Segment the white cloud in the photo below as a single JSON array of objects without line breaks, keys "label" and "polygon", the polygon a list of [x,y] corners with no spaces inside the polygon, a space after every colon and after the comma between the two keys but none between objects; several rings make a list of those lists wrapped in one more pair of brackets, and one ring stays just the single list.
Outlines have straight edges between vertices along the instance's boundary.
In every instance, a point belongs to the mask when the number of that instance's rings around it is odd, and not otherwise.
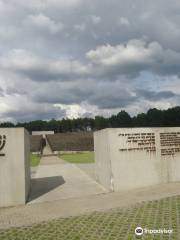
[{"label": "white cloud", "polygon": [[1,68],[8,69],[17,70],[21,70],[32,69],[36,67],[40,67],[41,63],[41,58],[34,55],[30,52],[26,50],[22,49],[13,49],[5,55],[0,57],[0,60]]},{"label": "white cloud", "polygon": [[99,24],[101,21],[101,17],[93,15],[92,14],[91,19],[93,24]]},{"label": "white cloud", "polygon": [[84,63],[78,60],[74,60],[68,59],[66,60],[58,58],[54,59],[42,57],[34,54],[29,51],[21,49],[15,49],[11,51],[6,55],[0,57],[0,68],[10,72],[11,71],[19,73],[17,74],[22,74],[31,79],[37,81],[61,80],[62,81],[69,79],[74,79],[82,78],[86,79],[91,78],[107,78],[116,79],[117,76],[130,75],[134,75],[138,76],[142,71],[150,71],[156,74],[166,75],[173,74],[180,75],[180,54],[168,49],[164,49],[159,43],[155,42],[147,43],[143,40],[131,40],[126,44],[120,44],[115,46],[107,45],[98,46],[95,50],[91,50],[86,53],[87,61]]},{"label": "white cloud", "polygon": [[[179,104],[180,52],[179,38],[180,34],[179,24],[180,20],[179,10],[180,4],[178,0],[171,2],[159,0],[146,2],[134,0],[131,7],[127,1],[117,0],[113,1],[105,0],[32,0],[28,1],[20,0],[0,0],[0,117],[19,119],[17,116],[33,118],[46,118],[48,114],[54,116],[57,111],[52,107],[55,103],[67,105],[64,116],[78,116],[78,112],[82,114],[90,112],[94,114],[110,114],[124,108],[132,113],[145,110],[149,107],[154,106],[164,107]],[[42,116],[38,115],[38,109],[43,109],[48,104],[48,109],[41,111]],[[83,101],[88,101],[89,107],[82,105]],[[24,104],[25,102],[31,106],[30,108]],[[142,90],[137,92],[137,88]],[[144,89],[149,90],[145,93]]]},{"label": "white cloud", "polygon": [[41,13],[37,15],[32,15],[28,16],[28,17],[25,21],[25,23],[29,24],[39,29],[46,30],[50,33],[53,34],[57,33],[63,30],[64,29],[64,25],[60,22],[57,23],[47,16]]},{"label": "white cloud", "polygon": [[0,27],[0,38],[5,39],[11,39],[12,37],[16,35],[18,30],[15,31],[14,29],[9,27],[10,28],[8,28],[1,26]]},{"label": "white cloud", "polygon": [[65,111],[51,104],[36,103],[31,100],[26,94],[26,96],[16,95],[15,96],[7,95],[5,99],[3,99],[3,103],[0,103],[0,111],[1,121],[13,121],[13,122],[17,121],[21,121],[21,122],[29,120],[38,119],[50,119],[54,117],[55,118],[60,118],[65,115]]},{"label": "white cloud", "polygon": [[83,0],[65,0],[67,1],[63,0],[47,0],[46,2],[47,6],[52,6],[60,8],[69,8],[78,6],[82,1]]},{"label": "white cloud", "polygon": [[80,105],[78,104],[67,105],[63,104],[56,104],[55,106],[59,107],[64,110],[65,110],[66,114],[67,117],[70,118],[76,118],[80,117],[84,114],[85,114],[87,110]]},{"label": "white cloud", "polygon": [[82,77],[88,75],[90,72],[90,66],[88,65],[84,65],[78,61],[74,60],[59,60],[46,59],[35,55],[29,51],[22,49],[14,49],[11,51],[6,55],[0,57],[0,69],[5,70],[9,72],[10,71],[16,72],[24,75],[36,81],[42,80],[43,81],[47,81],[51,79],[61,79],[59,78],[65,79],[69,78]]},{"label": "white cloud", "polygon": [[86,25],[83,23],[79,24],[74,25],[74,29],[80,32],[84,32],[86,28]]},{"label": "white cloud", "polygon": [[109,66],[112,65],[120,64],[124,65],[128,63],[138,62],[140,63],[149,62],[150,58],[154,55],[157,50],[158,53],[160,49],[161,52],[162,50],[161,46],[157,43],[152,43],[146,47],[145,45],[146,43],[142,40],[130,40],[126,45],[122,45],[122,44],[116,46],[106,45],[97,47],[96,50],[92,50],[90,51],[86,54],[87,58],[96,63]]},{"label": "white cloud", "polygon": [[130,24],[128,19],[124,17],[121,17],[119,21],[120,26],[121,25],[125,25],[126,26],[130,25]]},{"label": "white cloud", "polygon": [[108,45],[98,46],[95,50],[91,50],[87,52],[86,57],[93,63],[102,66],[106,67],[106,71],[108,69],[113,70],[114,67],[118,67],[114,71],[119,74],[129,74],[134,73],[138,74],[142,71],[149,71],[160,74],[165,74],[169,75],[170,74],[180,75],[179,66],[180,68],[180,53],[174,51],[170,49],[165,49],[157,42],[152,42],[148,43],[144,40],[131,40],[126,44],[121,44],[114,46]]},{"label": "white cloud", "polygon": [[[14,4],[19,6],[20,7],[28,8],[30,9],[43,10],[51,8],[66,9],[67,7],[67,9],[79,6],[80,3],[81,5],[82,0],[65,0],[67,1],[61,0],[33,0],[29,1],[17,0],[13,0],[11,4]],[[8,3],[9,0],[7,0]]]},{"label": "white cloud", "polygon": [[1,98],[0,97],[1,102],[0,103],[0,114],[1,114],[5,113],[11,110],[10,106],[9,106],[4,102],[2,101],[5,99]]}]

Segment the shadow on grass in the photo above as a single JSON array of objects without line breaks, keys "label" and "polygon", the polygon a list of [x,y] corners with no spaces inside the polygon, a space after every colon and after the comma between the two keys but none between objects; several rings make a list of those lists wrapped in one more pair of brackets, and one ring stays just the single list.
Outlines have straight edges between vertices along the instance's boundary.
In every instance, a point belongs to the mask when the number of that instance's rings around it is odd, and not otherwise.
[{"label": "shadow on grass", "polygon": [[41,178],[31,179],[31,188],[30,195],[28,201],[29,202],[43,195],[64,184],[65,182],[64,178],[61,176],[53,176],[51,177],[47,177]]}]

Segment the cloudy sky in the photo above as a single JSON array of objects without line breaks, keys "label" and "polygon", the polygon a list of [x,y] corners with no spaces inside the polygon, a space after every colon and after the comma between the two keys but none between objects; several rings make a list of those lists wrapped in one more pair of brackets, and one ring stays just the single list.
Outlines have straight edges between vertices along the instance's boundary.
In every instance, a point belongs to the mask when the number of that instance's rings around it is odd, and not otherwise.
[{"label": "cloudy sky", "polygon": [[153,107],[164,109],[180,104],[180,0],[125,0],[33,0],[29,1],[19,0],[0,0],[0,121],[26,121],[38,119],[46,119],[68,117],[94,116],[98,114],[108,116],[121,110],[125,110],[133,115]]}]

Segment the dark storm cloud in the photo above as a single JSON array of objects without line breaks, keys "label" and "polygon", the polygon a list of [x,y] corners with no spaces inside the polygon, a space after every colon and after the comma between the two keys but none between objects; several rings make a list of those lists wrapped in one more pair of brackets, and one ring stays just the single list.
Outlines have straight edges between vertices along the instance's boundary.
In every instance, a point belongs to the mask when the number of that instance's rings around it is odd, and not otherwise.
[{"label": "dark storm cloud", "polygon": [[11,95],[17,94],[24,95],[28,93],[28,90],[20,89],[16,89],[18,88],[12,87],[11,86],[7,88],[5,92],[6,94]]},{"label": "dark storm cloud", "polygon": [[[91,91],[89,88],[84,88],[84,86],[81,86],[81,84],[74,86],[74,87],[66,85],[64,86],[61,84],[54,83],[52,87],[49,90],[50,94],[47,94],[48,90],[48,85],[44,88],[39,89],[35,91],[32,94],[32,98],[36,101],[40,103],[46,103],[59,104],[57,103],[66,104],[72,104],[76,103],[80,104],[82,101],[86,101],[89,97],[90,96],[94,94],[92,89],[91,87]],[[71,85],[71,84],[72,83],[68,84]]]},{"label": "dark storm cloud", "polygon": [[140,90],[136,90],[137,95],[140,97],[142,97],[148,100],[155,101],[163,99],[166,99],[175,97],[179,97],[179,95],[174,93],[171,91],[159,91],[161,92],[150,91],[143,89],[138,89]]},{"label": "dark storm cloud", "polygon": [[3,97],[4,95],[4,91],[0,86],[0,97]]},{"label": "dark storm cloud", "polygon": [[39,108],[30,109],[29,110],[28,105],[26,109],[20,109],[8,111],[7,113],[2,114],[2,118],[13,119],[14,119],[18,122],[24,122],[29,121],[42,119],[47,120],[49,120],[53,118],[57,119],[61,118],[65,115],[65,111],[60,109],[51,107],[46,109],[42,109],[40,105]]},{"label": "dark storm cloud", "polygon": [[[125,107],[138,99],[135,93],[131,93],[126,89],[121,87],[118,82],[112,83],[107,82],[105,83],[99,83],[99,85],[96,81],[86,82],[85,86],[80,83],[82,82],[76,83],[73,88],[70,84],[61,85],[63,84],[54,83],[54,84],[50,90],[50,94],[47,95],[47,91],[48,85],[44,88],[39,89],[34,92],[32,98],[40,103],[44,102],[50,104],[48,103],[59,104],[57,103],[66,104],[73,104],[77,103],[80,104],[83,102],[93,105],[97,106],[101,109],[114,109],[120,107]],[[86,89],[86,83],[88,87]],[[60,90],[63,89],[63,91]]]}]

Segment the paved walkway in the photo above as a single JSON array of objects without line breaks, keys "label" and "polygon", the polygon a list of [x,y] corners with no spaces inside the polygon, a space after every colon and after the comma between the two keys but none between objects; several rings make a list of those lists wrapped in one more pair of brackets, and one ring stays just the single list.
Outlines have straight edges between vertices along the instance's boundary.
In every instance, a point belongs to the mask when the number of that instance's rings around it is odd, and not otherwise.
[{"label": "paved walkway", "polygon": [[79,163],[77,164],[76,165],[76,166],[86,173],[90,178],[95,179],[96,179],[95,174],[95,164],[93,163],[82,163],[84,164]]},{"label": "paved walkway", "polygon": [[56,156],[42,156],[41,160],[40,161],[40,165],[47,165],[62,164],[66,164],[67,162],[63,160]]},{"label": "paved walkway", "polygon": [[[68,164],[60,163],[62,164],[57,164],[39,165],[35,174],[34,173],[31,182],[32,184],[31,189],[30,200],[29,204],[40,202],[54,201],[56,200],[74,198],[103,193],[107,192],[101,185],[96,182],[91,178],[83,171],[74,164]],[[56,157],[49,157],[49,161],[54,160],[62,162]]]},{"label": "paved walkway", "polygon": [[48,142],[46,138],[46,145],[43,150],[43,155],[52,155],[53,153],[49,144],[48,143]]},{"label": "paved walkway", "polygon": [[71,216],[75,216],[90,212],[97,211],[103,211],[115,208],[126,208],[145,201],[156,200],[171,196],[180,195],[180,183],[172,183],[170,184],[165,184],[147,188],[143,188],[127,192],[111,193],[95,195],[71,199],[62,199],[58,201],[50,202],[46,202],[34,204],[29,204],[25,206],[14,207],[10,208],[0,208],[0,229],[12,227],[26,226],[54,219],[63,218]]}]

